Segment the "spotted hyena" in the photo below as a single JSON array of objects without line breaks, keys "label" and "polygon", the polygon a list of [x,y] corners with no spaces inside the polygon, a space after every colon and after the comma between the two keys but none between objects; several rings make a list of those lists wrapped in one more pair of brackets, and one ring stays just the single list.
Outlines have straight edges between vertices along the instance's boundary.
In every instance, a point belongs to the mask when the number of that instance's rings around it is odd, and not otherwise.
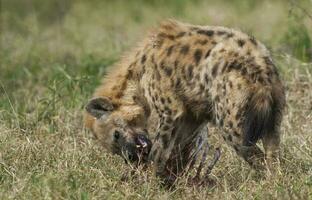
[{"label": "spotted hyena", "polygon": [[[186,166],[189,150],[199,128],[209,122],[218,127],[223,138],[236,152],[240,156],[252,166],[261,166],[266,156],[268,163],[272,163],[278,154],[280,139],[279,128],[285,103],[284,89],[275,66],[268,51],[265,46],[253,37],[239,31],[222,27],[192,25],[170,20],[163,23],[148,36],[135,50],[121,60],[107,75],[86,107],[85,123],[111,152],[125,156],[132,160],[149,158],[153,161],[156,174],[162,177],[167,177],[172,174],[179,174]],[[151,143],[147,136],[148,123],[151,113],[155,114],[157,125],[155,137]],[[255,143],[260,139],[264,143],[265,155]]]}]

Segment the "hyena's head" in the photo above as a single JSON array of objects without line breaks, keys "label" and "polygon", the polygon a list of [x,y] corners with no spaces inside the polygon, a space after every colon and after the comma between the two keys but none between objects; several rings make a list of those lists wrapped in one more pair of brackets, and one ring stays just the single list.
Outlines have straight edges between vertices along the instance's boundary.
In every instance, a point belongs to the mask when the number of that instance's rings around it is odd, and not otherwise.
[{"label": "hyena's head", "polygon": [[86,106],[85,121],[87,127],[90,127],[95,136],[109,152],[122,156],[126,161],[137,162],[148,162],[148,155],[152,145],[151,141],[148,138],[148,134],[145,128],[146,120],[144,116],[144,111],[142,107],[138,105],[124,104],[118,105],[113,103],[109,98],[103,97],[98,97],[90,100]]}]

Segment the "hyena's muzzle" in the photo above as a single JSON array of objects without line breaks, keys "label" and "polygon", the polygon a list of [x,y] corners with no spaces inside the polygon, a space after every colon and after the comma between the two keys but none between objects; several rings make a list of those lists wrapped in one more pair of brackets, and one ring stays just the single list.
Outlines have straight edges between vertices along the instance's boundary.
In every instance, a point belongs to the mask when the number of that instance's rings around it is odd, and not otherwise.
[{"label": "hyena's muzzle", "polygon": [[135,133],[130,135],[132,136],[125,136],[129,134],[122,134],[118,131],[115,131],[114,136],[116,141],[116,145],[115,152],[124,158],[126,162],[132,162],[147,163],[148,161],[148,156],[151,149],[152,143],[145,134],[141,133]]}]

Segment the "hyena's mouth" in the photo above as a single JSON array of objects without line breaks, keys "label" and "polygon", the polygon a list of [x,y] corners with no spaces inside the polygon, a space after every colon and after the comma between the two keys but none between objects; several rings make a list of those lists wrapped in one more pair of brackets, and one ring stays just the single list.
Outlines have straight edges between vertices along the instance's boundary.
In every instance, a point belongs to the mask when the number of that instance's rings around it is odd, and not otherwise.
[{"label": "hyena's mouth", "polygon": [[135,140],[136,144],[136,151],[140,162],[142,162],[146,163],[148,160],[149,153],[151,149],[152,145],[152,142],[144,135],[139,134],[136,138]]},{"label": "hyena's mouth", "polygon": [[142,134],[138,134],[135,138],[133,143],[130,144],[130,143],[127,144],[125,149],[122,152],[124,158],[126,162],[126,163],[130,162],[147,163],[148,161],[149,152],[150,152],[152,146],[152,142],[144,135]]}]

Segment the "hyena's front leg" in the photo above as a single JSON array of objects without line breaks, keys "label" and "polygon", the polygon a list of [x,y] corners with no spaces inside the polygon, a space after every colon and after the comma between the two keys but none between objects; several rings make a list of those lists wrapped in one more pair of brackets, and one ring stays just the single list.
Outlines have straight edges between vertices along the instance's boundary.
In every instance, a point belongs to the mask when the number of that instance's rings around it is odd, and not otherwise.
[{"label": "hyena's front leg", "polygon": [[154,163],[154,169],[157,176],[164,179],[165,182],[171,182],[168,184],[171,184],[175,179],[175,175],[170,172],[170,169],[167,169],[167,163],[169,159],[175,144],[178,134],[175,127],[179,120],[179,115],[175,114],[177,113],[173,111],[167,111],[161,116],[158,131],[157,129],[157,134],[151,151],[150,156]]}]

